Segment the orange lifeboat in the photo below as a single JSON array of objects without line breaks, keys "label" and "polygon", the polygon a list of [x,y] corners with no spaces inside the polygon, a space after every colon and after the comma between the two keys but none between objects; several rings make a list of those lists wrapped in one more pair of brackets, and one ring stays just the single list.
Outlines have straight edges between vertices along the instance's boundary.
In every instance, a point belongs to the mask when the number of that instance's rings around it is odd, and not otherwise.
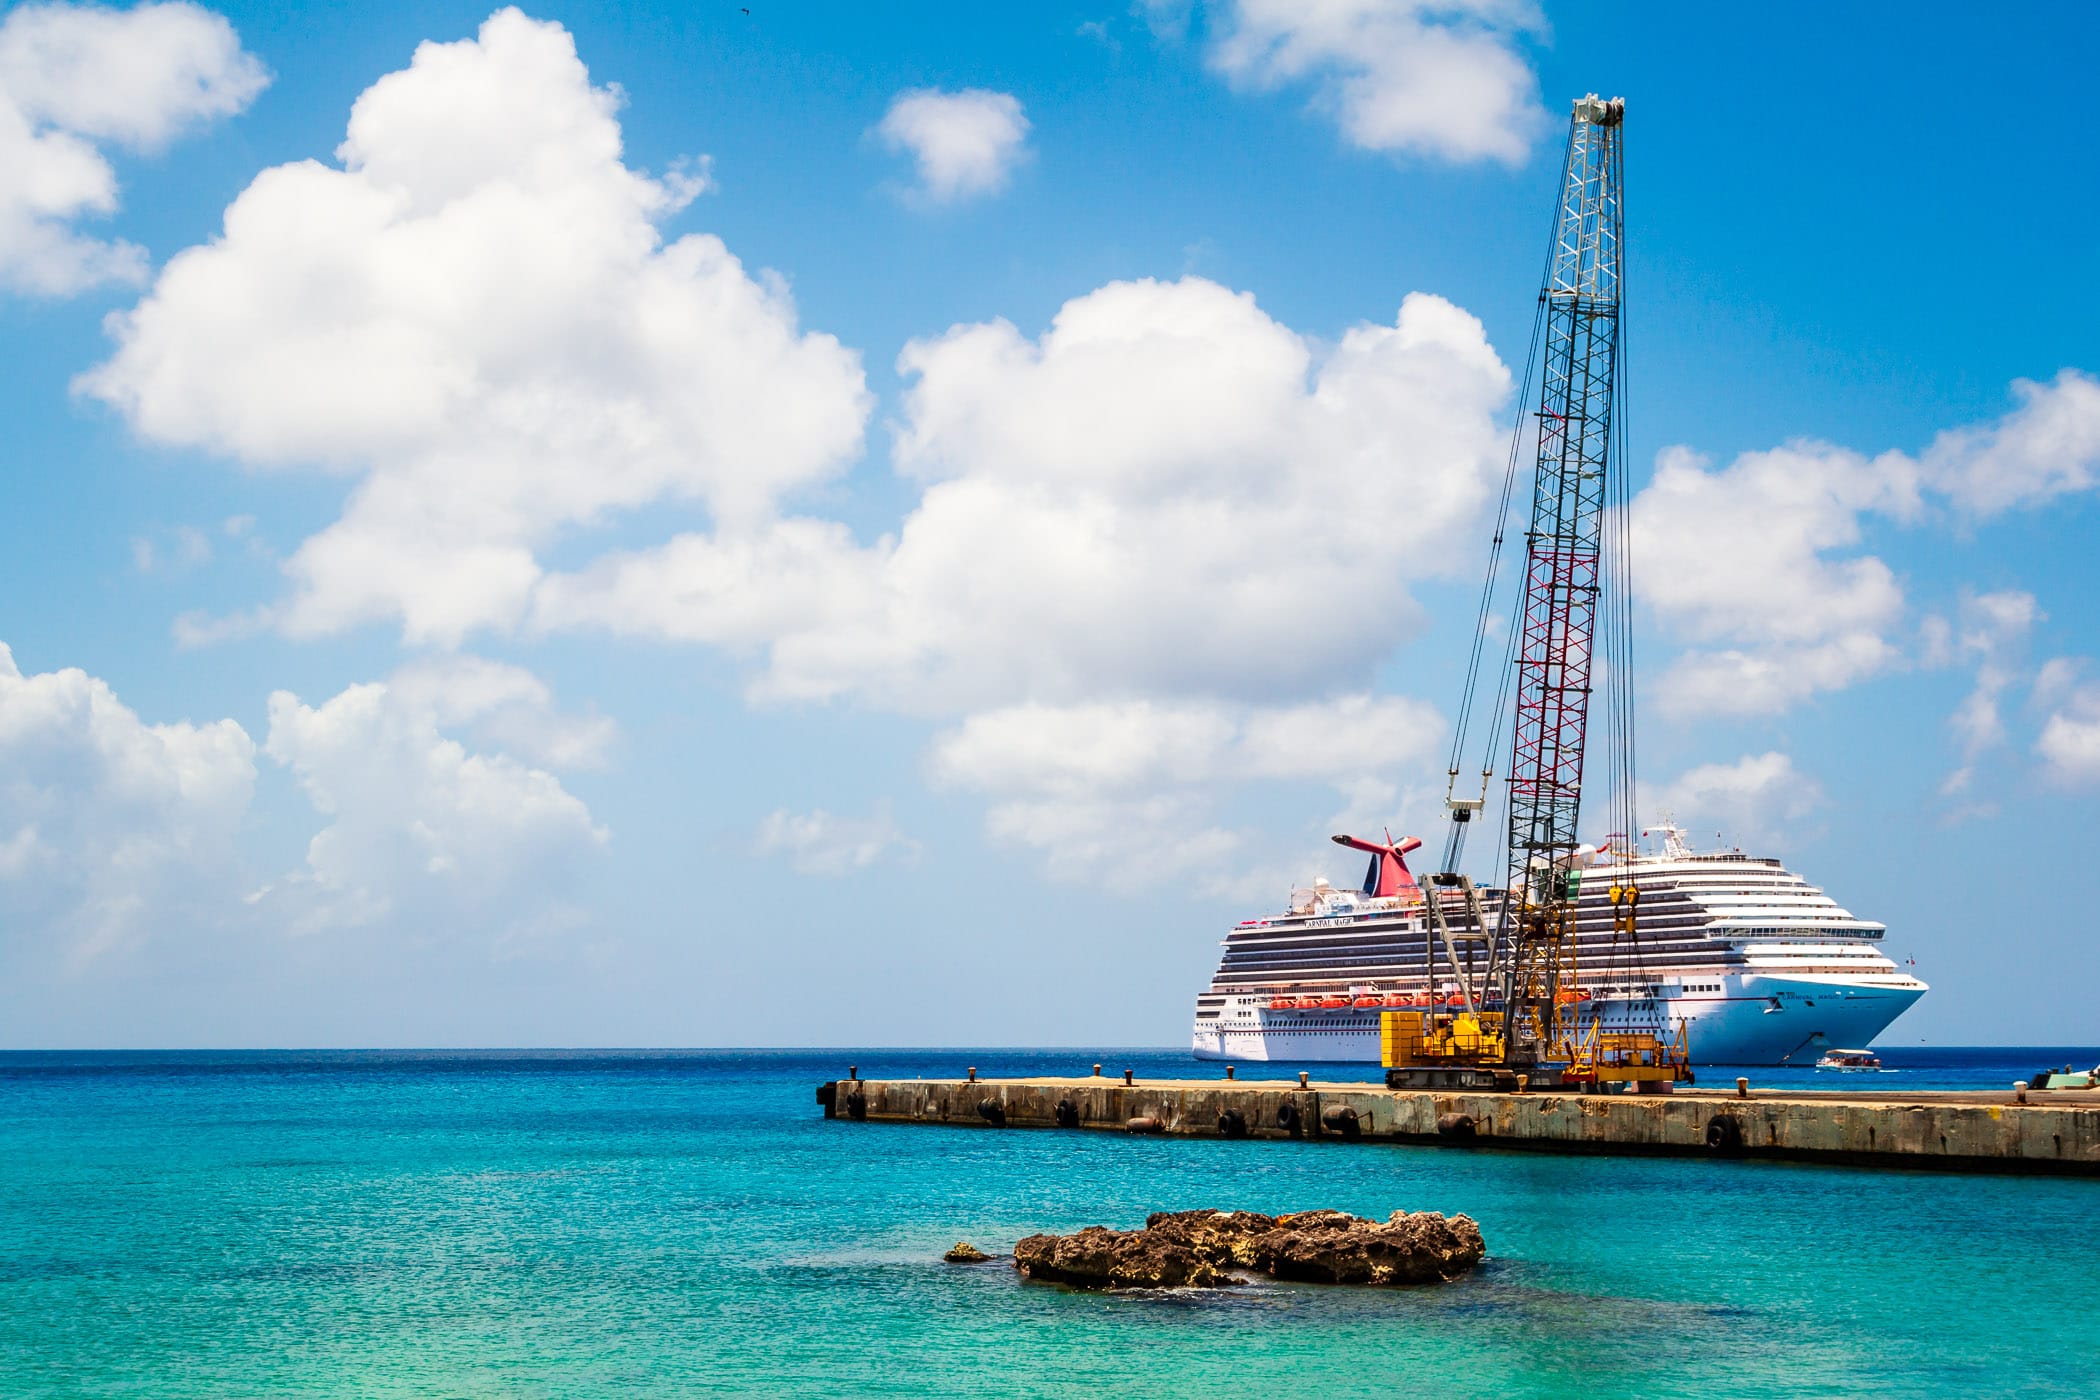
[{"label": "orange lifeboat", "polygon": [[1462,1007],[1465,1003],[1465,999],[1462,994],[1454,992],[1445,999],[1444,1005],[1452,1007]]},{"label": "orange lifeboat", "polygon": [[1335,1009],[1347,1007],[1350,1003],[1350,999],[1344,996],[1327,996],[1318,1001],[1318,1006],[1327,1009]]},{"label": "orange lifeboat", "polygon": [[1404,994],[1392,993],[1384,997],[1382,1003],[1384,1007],[1403,1007],[1409,1005],[1409,1000]]}]

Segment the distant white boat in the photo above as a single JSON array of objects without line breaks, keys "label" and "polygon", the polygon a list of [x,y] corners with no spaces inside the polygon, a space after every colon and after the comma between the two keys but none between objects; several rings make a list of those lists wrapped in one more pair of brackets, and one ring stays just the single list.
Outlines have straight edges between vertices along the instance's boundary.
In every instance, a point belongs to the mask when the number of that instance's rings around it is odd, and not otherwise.
[{"label": "distant white boat", "polygon": [[1824,1054],[1817,1062],[1817,1069],[1850,1070],[1878,1070],[1883,1067],[1879,1056],[1870,1050],[1858,1049],[1832,1049]]},{"label": "distant white boat", "polygon": [[[1606,1031],[1686,1027],[1691,1060],[1698,1064],[1808,1064],[1840,1045],[1867,1045],[1929,988],[1880,951],[1885,925],[1858,918],[1773,858],[1690,850],[1679,827],[1662,826],[1653,852],[1588,851],[1578,892],[1573,1003],[1580,1025],[1601,1022]],[[1192,1050],[1202,1060],[1380,1062],[1379,1017],[1386,1008],[1458,1003],[1458,984],[1440,947],[1432,951],[1424,893],[1407,867],[1404,855],[1421,844],[1338,837],[1336,841],[1371,854],[1363,888],[1337,891],[1323,880],[1296,892],[1281,915],[1243,921],[1228,933],[1212,984],[1197,1000]],[[1612,883],[1636,884],[1640,892],[1637,935],[1613,934]],[[1486,890],[1491,925],[1498,892]]]}]

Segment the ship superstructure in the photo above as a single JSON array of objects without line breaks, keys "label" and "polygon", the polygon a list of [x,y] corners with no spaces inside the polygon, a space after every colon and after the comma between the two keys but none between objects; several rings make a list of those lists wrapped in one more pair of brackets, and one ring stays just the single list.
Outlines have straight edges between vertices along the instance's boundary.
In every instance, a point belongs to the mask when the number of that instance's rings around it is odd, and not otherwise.
[{"label": "ship superstructure", "polygon": [[[1606,1029],[1684,1025],[1694,1064],[1812,1064],[1832,1046],[1866,1045],[1928,988],[1882,952],[1885,925],[1857,917],[1775,859],[1733,850],[1693,851],[1676,827],[1660,827],[1638,853],[1587,853],[1595,878],[1576,881],[1567,1008],[1582,1026],[1600,1020]],[[1350,838],[1344,843],[1375,853],[1362,888],[1339,890],[1322,881],[1294,893],[1286,912],[1233,927],[1212,984],[1197,1000],[1193,1051],[1203,1059],[1378,1062],[1380,1015],[1386,1009],[1458,1002],[1461,980],[1432,932],[1426,900],[1452,897],[1417,885],[1404,860],[1414,841],[1383,845]],[[1631,880],[1642,890],[1638,933],[1615,933],[1608,883]],[[1461,944],[1459,967],[1486,952]],[[1490,919],[1504,894],[1486,891]]]}]

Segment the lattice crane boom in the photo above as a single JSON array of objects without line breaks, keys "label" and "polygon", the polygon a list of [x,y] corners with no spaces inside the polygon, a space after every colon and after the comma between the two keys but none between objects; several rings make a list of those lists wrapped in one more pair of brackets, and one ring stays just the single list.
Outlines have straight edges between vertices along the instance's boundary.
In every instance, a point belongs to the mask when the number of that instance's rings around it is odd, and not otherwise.
[{"label": "lattice crane boom", "polygon": [[1557,952],[1570,912],[1566,875],[1575,854],[1603,553],[1603,519],[1617,385],[1622,265],[1622,101],[1591,95],[1574,102],[1555,238],[1542,294],[1543,354],[1533,499],[1528,530],[1522,621],[1516,642],[1514,718],[1508,784],[1508,888],[1499,937],[1502,1000],[1513,1062],[1535,1061],[1542,1051],[1532,1013],[1549,1013],[1557,987]]}]

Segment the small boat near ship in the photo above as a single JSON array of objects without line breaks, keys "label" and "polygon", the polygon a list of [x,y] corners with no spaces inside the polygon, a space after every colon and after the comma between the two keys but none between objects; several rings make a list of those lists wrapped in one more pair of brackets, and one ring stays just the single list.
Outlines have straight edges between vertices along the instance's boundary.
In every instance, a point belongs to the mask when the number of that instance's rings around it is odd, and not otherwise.
[{"label": "small boat near ship", "polygon": [[1832,1049],[1824,1054],[1817,1062],[1816,1068],[1820,1070],[1864,1071],[1877,1071],[1883,1068],[1879,1055],[1870,1050],[1860,1049]]},{"label": "small boat near ship", "polygon": [[2087,1090],[2100,1088],[2100,1065],[2089,1071],[2075,1071],[2067,1064],[2060,1070],[2045,1070],[2037,1073],[2029,1082],[2029,1088],[2053,1090],[2078,1089]]}]

